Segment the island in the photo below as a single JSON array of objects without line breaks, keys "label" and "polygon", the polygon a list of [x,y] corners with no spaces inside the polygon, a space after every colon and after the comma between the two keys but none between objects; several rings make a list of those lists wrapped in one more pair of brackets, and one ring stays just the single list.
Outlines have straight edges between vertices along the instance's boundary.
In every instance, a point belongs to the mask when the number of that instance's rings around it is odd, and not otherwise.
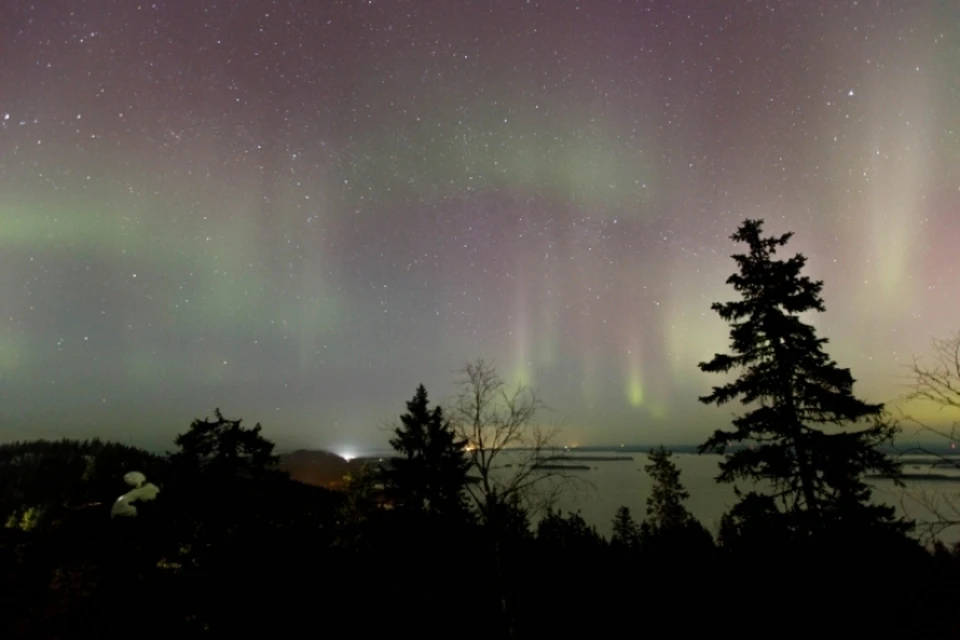
[{"label": "island", "polygon": [[592,468],[587,465],[572,465],[560,464],[543,463],[539,464],[535,464],[532,468],[535,470],[564,470],[569,471],[578,470],[589,470]]},{"label": "island", "polygon": [[627,461],[635,460],[633,456],[600,456],[578,455],[557,455],[544,458],[545,461],[570,461],[593,462],[604,462]]}]

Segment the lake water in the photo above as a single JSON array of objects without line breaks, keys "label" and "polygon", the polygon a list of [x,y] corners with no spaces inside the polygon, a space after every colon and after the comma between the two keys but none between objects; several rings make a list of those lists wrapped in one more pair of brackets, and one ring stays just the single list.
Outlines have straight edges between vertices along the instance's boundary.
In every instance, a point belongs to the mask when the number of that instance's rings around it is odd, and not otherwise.
[{"label": "lake water", "polygon": [[[619,505],[627,506],[638,522],[642,519],[652,483],[650,477],[642,470],[647,461],[645,454],[638,454],[629,461],[584,462],[592,468],[578,473],[586,486],[562,498],[556,505],[566,511],[579,511],[586,521],[595,526],[602,535],[609,536],[612,530],[612,519]],[[686,507],[712,532],[716,532],[721,517],[736,501],[733,486],[715,482],[721,457],[716,455],[674,454],[673,459],[681,472],[681,480],[690,495]],[[929,521],[933,515],[927,505],[932,502],[943,512],[950,514],[950,500],[960,505],[960,483],[924,480],[907,480],[905,488],[898,487],[891,481],[879,479],[869,481],[874,488],[874,500],[892,505],[900,513],[921,521]],[[916,470],[911,464],[905,464],[905,472],[951,474],[943,469],[931,469],[929,463]],[[942,538],[946,541],[960,540],[960,526],[954,531],[945,532]],[[746,491],[745,483],[739,487]]]},{"label": "lake water", "polygon": [[[645,504],[653,483],[643,469],[648,457],[642,452],[587,452],[569,451],[566,455],[598,457],[632,457],[628,460],[589,461],[571,460],[557,464],[584,465],[591,469],[571,472],[583,481],[572,483],[575,487],[558,498],[555,508],[565,511],[579,511],[588,524],[595,526],[600,534],[609,538],[615,512],[622,505],[629,508],[636,521],[641,521],[645,513]],[[716,533],[720,518],[736,500],[732,485],[722,485],[715,482],[721,456],[674,453],[673,458],[681,472],[681,480],[690,495],[686,506],[711,532]],[[874,488],[874,500],[892,505],[902,514],[920,521],[929,521],[934,517],[928,505],[933,504],[943,514],[960,520],[960,482],[929,480],[907,480],[905,488],[896,487],[892,481],[878,479],[869,481]],[[904,472],[919,474],[933,473],[960,477],[960,471],[931,465],[930,456],[904,456]],[[960,525],[942,532],[939,538],[948,543],[960,541]],[[499,473],[511,474],[514,468],[499,469]],[[503,457],[505,463],[509,463],[509,454]],[[951,504],[958,505],[958,510],[951,509]]]}]

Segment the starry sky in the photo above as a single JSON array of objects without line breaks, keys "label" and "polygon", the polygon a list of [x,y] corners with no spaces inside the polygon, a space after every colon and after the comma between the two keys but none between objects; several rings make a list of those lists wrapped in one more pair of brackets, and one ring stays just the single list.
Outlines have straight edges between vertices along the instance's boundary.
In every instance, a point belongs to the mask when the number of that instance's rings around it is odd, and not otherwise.
[{"label": "starry sky", "polygon": [[829,352],[858,379],[856,391],[871,401],[895,402],[905,390],[905,364],[960,326],[960,5],[947,1],[693,0],[300,0],[268,1],[0,0],[0,439],[101,436],[159,448],[215,407],[263,427],[279,447],[382,447],[385,423],[399,415],[421,381],[437,401],[453,393],[457,368],[479,356],[495,362],[506,381],[534,386],[551,409],[543,418],[564,428],[563,443],[696,443],[729,421],[731,409],[701,406],[696,399],[719,381],[695,366],[727,346],[727,328],[708,305],[735,297],[724,281],[734,268],[730,235],[745,217],[765,218],[769,233],[797,232],[787,249],[809,256],[808,274],[823,279],[827,312],[811,319],[830,341]]}]

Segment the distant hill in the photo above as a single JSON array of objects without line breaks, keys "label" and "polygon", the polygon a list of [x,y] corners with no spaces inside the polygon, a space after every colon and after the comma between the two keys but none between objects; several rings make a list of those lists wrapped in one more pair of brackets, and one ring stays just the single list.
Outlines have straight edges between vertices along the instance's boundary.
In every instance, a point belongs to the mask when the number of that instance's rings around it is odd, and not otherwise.
[{"label": "distant hill", "polygon": [[308,484],[334,489],[340,489],[345,486],[344,477],[350,474],[355,474],[361,470],[365,464],[376,461],[376,458],[356,458],[349,461],[338,455],[327,451],[319,450],[298,450],[291,453],[280,454],[280,467],[289,473],[292,479]]}]

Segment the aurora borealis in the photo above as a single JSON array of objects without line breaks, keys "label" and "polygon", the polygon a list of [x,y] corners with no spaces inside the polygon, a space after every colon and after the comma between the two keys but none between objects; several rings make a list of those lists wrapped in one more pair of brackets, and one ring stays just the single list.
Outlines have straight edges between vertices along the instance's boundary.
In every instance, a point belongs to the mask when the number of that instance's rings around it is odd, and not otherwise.
[{"label": "aurora borealis", "polygon": [[904,390],[905,363],[960,327],[960,5],[919,0],[861,1],[368,0],[206,1],[0,0],[0,427],[3,439],[97,435],[160,447],[214,408],[263,426],[280,447],[379,447],[383,423],[399,414],[420,381],[437,401],[453,391],[454,370],[478,356],[495,361],[506,379],[538,388],[569,443],[698,443],[730,414],[696,402],[716,382],[695,366],[726,346],[727,328],[708,306],[735,294],[723,283],[734,268],[730,235],[745,216],[765,218],[767,232],[797,232],[788,249],[808,255],[810,275],[824,279],[827,313],[815,319],[833,356],[858,379],[857,393],[872,401],[894,402]]}]

